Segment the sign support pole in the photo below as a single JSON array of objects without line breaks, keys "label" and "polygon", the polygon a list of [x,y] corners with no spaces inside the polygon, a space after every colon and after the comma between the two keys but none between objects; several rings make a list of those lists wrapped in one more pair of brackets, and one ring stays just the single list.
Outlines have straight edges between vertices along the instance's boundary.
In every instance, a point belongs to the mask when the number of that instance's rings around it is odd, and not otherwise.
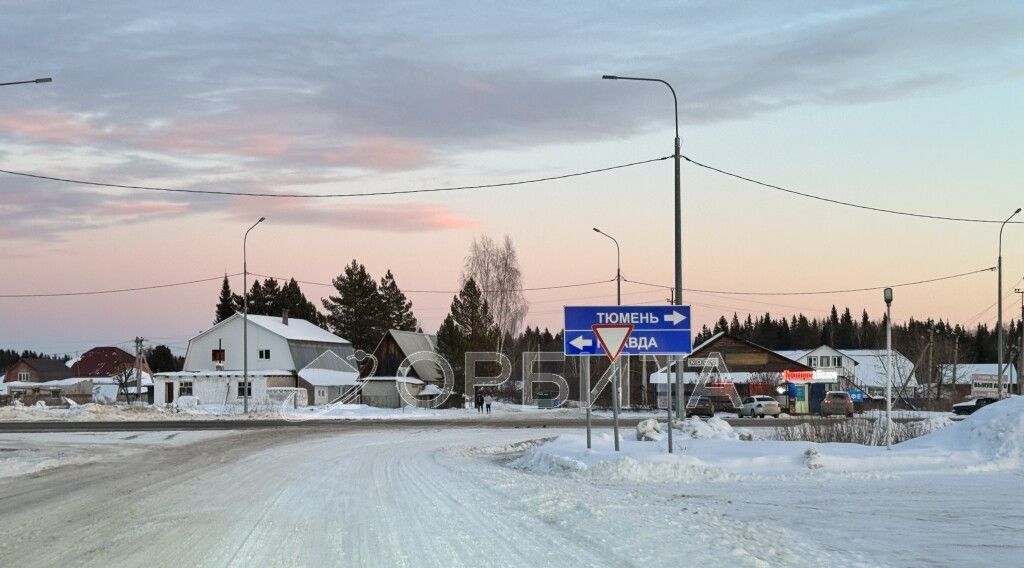
[{"label": "sign support pole", "polygon": [[618,358],[613,364],[615,367],[615,373],[613,376],[613,389],[612,393],[613,399],[612,403],[613,417],[614,451],[620,451],[619,428],[619,411],[620,377],[622,367]]},{"label": "sign support pole", "polygon": [[591,393],[590,358],[591,357],[585,356],[580,358],[581,368],[581,373],[583,377],[583,386],[585,394],[586,430],[587,450],[592,449],[591,405],[592,407]]},{"label": "sign support pole", "polygon": [[667,398],[667,405],[666,409],[667,415],[668,443],[668,453],[673,453],[673,441],[672,422],[673,418],[672,399],[672,385],[670,382],[668,372],[667,373],[668,368],[666,365],[665,383]]}]

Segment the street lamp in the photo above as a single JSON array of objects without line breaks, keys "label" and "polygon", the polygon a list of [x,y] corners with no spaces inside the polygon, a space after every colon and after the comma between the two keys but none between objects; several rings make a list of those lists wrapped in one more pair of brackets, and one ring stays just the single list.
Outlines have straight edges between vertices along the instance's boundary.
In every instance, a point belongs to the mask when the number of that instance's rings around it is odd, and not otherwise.
[{"label": "street lamp", "polygon": [[886,385],[885,393],[886,401],[886,423],[885,430],[886,446],[888,450],[891,450],[892,442],[892,429],[891,410],[892,402],[891,391],[893,379],[893,369],[891,308],[891,304],[893,300],[893,293],[892,288],[885,288],[883,294],[886,305]]},{"label": "street lamp", "polygon": [[1005,226],[1012,218],[1021,212],[1021,208],[1017,208],[1000,226],[999,237],[998,270],[997,301],[998,306],[997,313],[997,332],[998,340],[997,367],[999,390],[999,399],[1003,397],[1003,383],[1004,370],[1003,366],[1004,348],[1004,334],[1002,316],[1003,307],[1002,292],[1002,286],[1003,282],[1002,273],[1002,237]]},{"label": "street lamp", "polygon": [[[619,449],[619,426],[618,419],[620,400],[621,360],[617,358],[614,364],[616,367],[616,373],[615,378],[612,383],[613,387],[613,433],[615,440],[614,447],[617,452]],[[617,305],[621,305],[621,256],[619,244],[617,239],[593,226],[593,231],[602,235],[612,240],[616,246],[617,264],[617,271],[616,275],[617,285]],[[589,423],[589,414],[590,410],[588,406],[588,425]]]},{"label": "street lamp", "polygon": [[[680,167],[680,146],[678,108],[678,100],[674,88],[665,80],[654,78],[620,76],[614,75],[603,75],[601,79],[612,80],[626,80],[662,83],[669,89],[673,98],[675,117],[674,163],[675,169],[674,199],[675,241],[675,279],[674,283],[675,289],[673,300],[676,305],[682,305],[682,253]],[[678,405],[677,415],[680,419],[685,417],[685,406],[683,400],[682,378],[681,374],[682,360],[678,355],[675,359],[675,373]]]},{"label": "street lamp", "polygon": [[48,77],[39,78],[32,80],[20,81],[8,82],[0,83],[0,86],[7,86],[24,84],[43,83],[47,83],[52,82],[52,78]]},{"label": "street lamp", "polygon": [[593,231],[602,235],[612,240],[616,246],[617,262],[617,270],[616,274],[617,288],[617,305],[621,305],[621,256],[620,247],[617,239],[595,227],[594,226]]},{"label": "street lamp", "polygon": [[248,345],[247,341],[248,319],[248,297],[247,274],[247,257],[246,250],[248,233],[259,224],[265,220],[265,217],[260,217],[245,233],[243,239],[243,409],[244,413],[248,414],[248,403],[250,386],[248,372]]}]

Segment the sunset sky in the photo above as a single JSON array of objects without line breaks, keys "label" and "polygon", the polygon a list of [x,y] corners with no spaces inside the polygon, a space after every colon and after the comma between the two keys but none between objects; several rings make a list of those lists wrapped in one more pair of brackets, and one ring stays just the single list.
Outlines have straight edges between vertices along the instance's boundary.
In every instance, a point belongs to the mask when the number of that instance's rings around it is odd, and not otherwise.
[{"label": "sunset sky", "polygon": [[[672,100],[660,84],[600,80],[602,74],[655,76],[669,80],[678,91],[683,152],[697,161],[804,192],[874,206],[932,214],[1002,220],[1024,202],[1024,5],[1018,2],[608,3],[446,2],[441,8],[419,4],[215,2],[200,8],[161,2],[76,3],[37,1],[0,3],[0,83],[52,75],[54,83],[0,87],[0,169],[123,184],[284,193],[345,193],[493,183],[593,169],[672,154]],[[527,287],[611,279],[615,270],[614,245],[590,230],[595,225],[620,239],[624,274],[634,280],[672,285],[672,162],[663,161],[607,173],[509,188],[384,197],[310,200],[222,197],[97,188],[0,175],[0,294],[93,290],[180,282],[242,271],[242,234],[261,214],[269,218],[249,238],[250,271],[326,283],[355,257],[379,278],[390,267],[404,290],[455,290],[465,253],[475,235],[511,236],[518,249]],[[684,163],[684,285],[690,288],[751,291],[827,290],[892,284],[965,272],[996,265],[998,225],[916,219],[847,208],[775,192]],[[191,335],[210,326],[220,282],[216,281],[155,291],[57,299],[0,299],[0,346],[68,353],[143,336],[181,350]],[[995,322],[996,274],[988,273],[895,291],[894,318],[933,316],[969,325]],[[686,292],[699,325],[733,312],[824,315],[833,304],[882,313],[881,292],[809,296],[738,296]],[[614,303],[615,285],[531,292],[528,324],[560,328],[562,305]],[[1007,226],[1004,247],[1008,317],[1020,315],[1020,296],[1011,293],[1024,276],[1024,225]],[[451,294],[408,293],[424,329],[435,331],[449,308]],[[627,283],[623,303],[663,300],[668,291]],[[304,293],[317,299],[331,289],[305,284]]]}]

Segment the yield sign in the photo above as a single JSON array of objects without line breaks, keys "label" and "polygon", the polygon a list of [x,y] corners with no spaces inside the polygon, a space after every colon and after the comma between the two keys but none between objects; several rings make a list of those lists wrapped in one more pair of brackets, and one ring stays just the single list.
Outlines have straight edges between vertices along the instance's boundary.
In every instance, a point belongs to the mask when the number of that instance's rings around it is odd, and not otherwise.
[{"label": "yield sign", "polygon": [[613,362],[618,358],[630,335],[634,328],[634,324],[595,324],[591,326],[595,335],[609,359]]}]

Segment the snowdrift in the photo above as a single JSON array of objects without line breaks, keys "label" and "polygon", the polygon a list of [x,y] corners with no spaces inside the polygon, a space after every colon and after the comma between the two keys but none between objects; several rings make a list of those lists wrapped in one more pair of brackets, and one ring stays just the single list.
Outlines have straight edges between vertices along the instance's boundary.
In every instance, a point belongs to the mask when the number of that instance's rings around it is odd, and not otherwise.
[{"label": "snowdrift", "polygon": [[822,479],[835,476],[869,479],[904,474],[969,474],[1021,469],[1024,459],[1024,397],[1015,397],[985,407],[962,422],[949,424],[946,418],[932,420],[927,426],[940,428],[918,438],[894,445],[891,452],[884,447],[847,443],[818,443],[803,441],[742,440],[729,424],[715,417],[706,422],[692,418],[675,425],[676,454],[667,454],[667,436],[656,442],[621,440],[621,452],[614,452],[611,436],[606,432],[595,434],[593,450],[587,450],[584,434],[565,435],[530,448],[509,463],[510,467],[537,473],[574,475],[604,481],[658,482],[675,481],[711,481],[776,477],[791,479],[796,475]]},{"label": "snowdrift", "polygon": [[936,452],[972,452],[1001,468],[1021,468],[1024,451],[1024,397],[1016,396],[983,407],[961,422],[939,429],[921,437],[901,443],[896,448],[900,450],[932,450]]}]

